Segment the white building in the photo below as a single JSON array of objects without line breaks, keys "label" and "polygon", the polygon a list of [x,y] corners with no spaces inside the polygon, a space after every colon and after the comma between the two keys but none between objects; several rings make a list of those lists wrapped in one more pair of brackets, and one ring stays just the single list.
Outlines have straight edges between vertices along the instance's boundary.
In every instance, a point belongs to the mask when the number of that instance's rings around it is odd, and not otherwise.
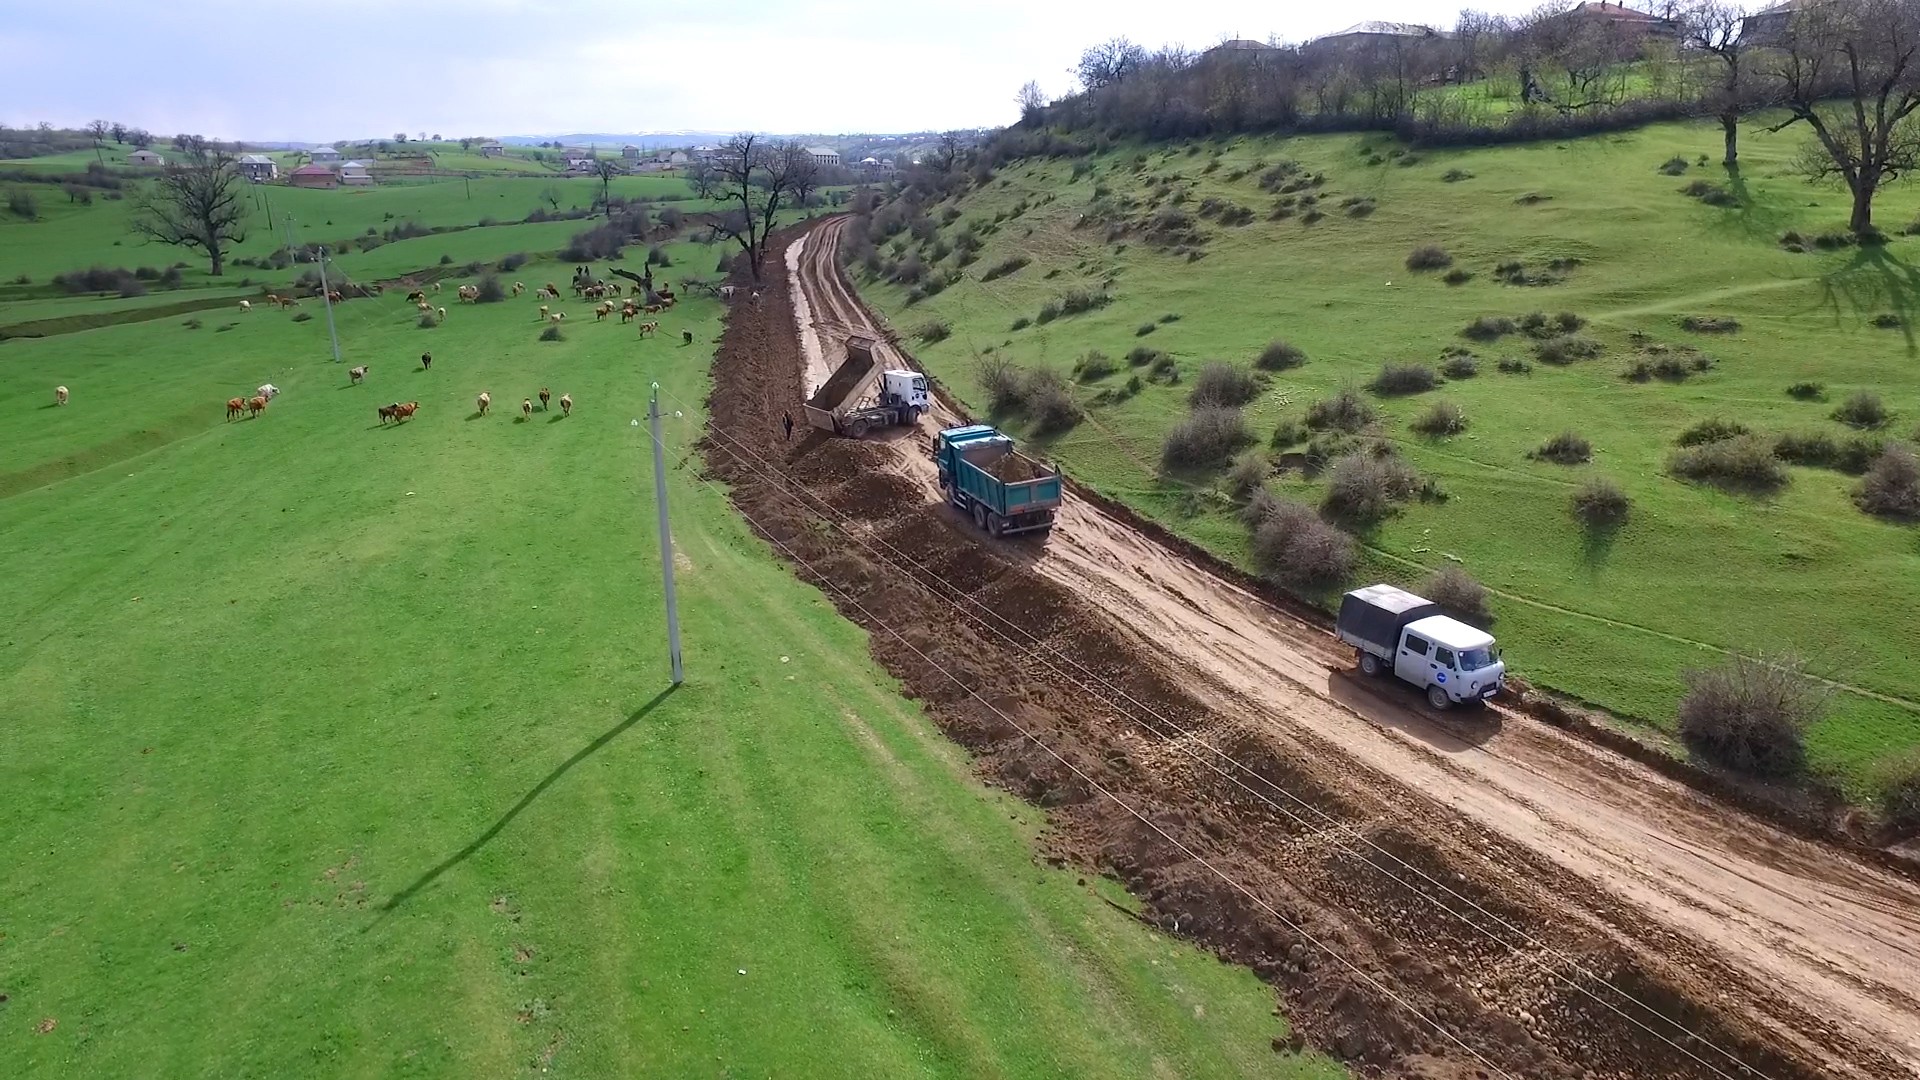
[{"label": "white building", "polygon": [[370,173],[368,164],[360,161],[345,161],[339,168],[340,180],[342,184],[354,186],[367,186],[373,184],[374,180]]},{"label": "white building", "polygon": [[240,173],[255,182],[267,182],[276,179],[278,175],[277,163],[271,158],[264,155],[254,154],[246,154],[237,159],[235,166]]},{"label": "white building", "polygon": [[329,146],[324,146],[313,149],[309,153],[310,160],[317,164],[337,164],[342,160],[339,151]]},{"label": "white building", "polygon": [[481,144],[479,151],[482,156],[488,158],[498,158],[505,156],[506,150],[504,145],[496,141],[489,141]]},{"label": "white building", "polygon": [[822,146],[808,147],[806,151],[816,164],[822,167],[838,167],[841,163],[841,155],[834,149]]},{"label": "white building", "polygon": [[158,167],[164,165],[164,160],[161,155],[149,149],[140,149],[129,154],[128,160],[131,165],[147,167]]}]

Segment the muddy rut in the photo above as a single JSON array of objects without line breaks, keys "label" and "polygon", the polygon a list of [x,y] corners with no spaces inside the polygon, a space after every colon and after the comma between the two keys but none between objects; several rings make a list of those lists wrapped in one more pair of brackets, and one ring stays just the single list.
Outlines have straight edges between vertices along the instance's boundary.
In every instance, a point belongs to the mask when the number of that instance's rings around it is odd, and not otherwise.
[{"label": "muddy rut", "polygon": [[1115,876],[1141,899],[1146,919],[1251,967],[1274,986],[1303,1038],[1368,1074],[1438,1077],[1908,1077],[1920,1075],[1920,888],[1836,850],[1791,837],[1566,734],[1505,711],[1433,715],[1407,690],[1350,675],[1351,656],[1324,634],[1184,559],[1091,503],[1071,497],[1050,537],[994,543],[937,502],[928,452],[933,430],[959,417],[944,407],[915,430],[857,443],[799,429],[783,443],[780,423],[838,357],[849,332],[889,338],[851,291],[837,265],[838,220],[777,238],[760,301],[736,303],[717,358],[705,457],[746,516],[849,616],[872,631],[872,651],[970,751],[986,779],[1050,809],[1048,857]]}]

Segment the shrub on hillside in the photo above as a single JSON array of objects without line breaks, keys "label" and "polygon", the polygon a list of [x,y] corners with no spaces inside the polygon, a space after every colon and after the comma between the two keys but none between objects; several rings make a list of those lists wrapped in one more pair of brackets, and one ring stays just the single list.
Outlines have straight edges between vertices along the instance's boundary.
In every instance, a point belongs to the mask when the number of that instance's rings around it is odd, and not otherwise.
[{"label": "shrub on hillside", "polygon": [[1102,352],[1095,350],[1090,350],[1075,362],[1072,370],[1076,379],[1083,383],[1094,382],[1115,373],[1119,368],[1115,361]]},{"label": "shrub on hillside", "polygon": [[1535,346],[1535,355],[1541,362],[1561,366],[1601,356],[1603,349],[1598,341],[1575,334],[1569,334],[1542,341]]},{"label": "shrub on hillside", "polygon": [[1470,323],[1462,332],[1463,336],[1476,340],[1491,341],[1516,332],[1518,328],[1514,320],[1503,316],[1481,316]]},{"label": "shrub on hillside", "polygon": [[1235,407],[1244,405],[1254,400],[1261,391],[1261,382],[1252,372],[1222,361],[1210,361],[1203,365],[1195,378],[1190,400],[1195,409],[1218,406]]},{"label": "shrub on hillside", "polygon": [[1055,300],[1047,300],[1041,307],[1037,313],[1034,322],[1040,325],[1046,325],[1060,317],[1062,310],[1060,303]]},{"label": "shrub on hillside", "polygon": [[1373,406],[1362,396],[1357,388],[1346,386],[1332,397],[1311,403],[1306,413],[1306,425],[1317,432],[1330,430],[1351,433],[1359,432],[1372,423],[1376,416]]},{"label": "shrub on hillside", "polygon": [[1920,829],[1920,752],[1910,751],[1892,760],[1884,762],[1873,770],[1872,783],[1883,816],[1890,825],[1904,833]]},{"label": "shrub on hillside", "polygon": [[1784,465],[1774,456],[1772,444],[1760,436],[1747,434],[1677,450],[1670,460],[1669,469],[1677,476],[1731,490],[1761,493],[1772,492],[1786,485],[1789,478]]},{"label": "shrub on hillside", "polygon": [[1400,504],[1412,498],[1422,490],[1424,481],[1413,468],[1394,454],[1357,452],[1348,454],[1333,462],[1328,474],[1328,482],[1322,505],[1323,510],[1330,515],[1349,522],[1364,525],[1379,521],[1393,513]]},{"label": "shrub on hillside", "polygon": [[1715,417],[1701,421],[1684,430],[1675,442],[1682,447],[1690,447],[1748,434],[1750,430],[1737,422]]},{"label": "shrub on hillside", "polygon": [[671,259],[665,248],[660,245],[656,244],[649,247],[645,263],[648,266],[670,267],[672,264]]},{"label": "shrub on hillside", "polygon": [[503,301],[506,297],[506,288],[496,275],[490,273],[483,276],[476,285],[477,293],[476,300],[480,303],[490,303]]},{"label": "shrub on hillside", "polygon": [[1149,365],[1159,357],[1167,355],[1164,351],[1143,346],[1137,346],[1126,355],[1127,362],[1130,366],[1139,367]]},{"label": "shrub on hillside", "polygon": [[1154,333],[1157,329],[1157,324],[1150,322],[1144,323],[1137,327],[1134,333],[1136,337],[1143,337]]},{"label": "shrub on hillside", "polygon": [[548,325],[539,336],[539,340],[549,342],[565,341],[565,336],[558,325]]},{"label": "shrub on hillside", "polygon": [[1869,514],[1901,520],[1920,520],[1920,461],[1911,450],[1901,444],[1891,444],[1875,459],[1854,491],[1854,500],[1861,509]]},{"label": "shrub on hillside", "polygon": [[32,220],[38,218],[38,202],[33,193],[25,188],[16,187],[9,190],[6,203],[10,212],[24,219]]},{"label": "shrub on hillside", "polygon": [[1529,375],[1534,371],[1532,363],[1520,357],[1502,357],[1496,365],[1498,371],[1505,374],[1518,374]]},{"label": "shrub on hillside", "polygon": [[1473,272],[1461,267],[1450,269],[1443,279],[1448,286],[1457,286],[1465,284],[1473,278]]},{"label": "shrub on hillside", "polygon": [[1163,446],[1162,461],[1168,469],[1187,470],[1216,467],[1224,463],[1235,453],[1254,441],[1242,412],[1238,407],[1220,406],[1197,407],[1170,431]]},{"label": "shrub on hillside", "polygon": [[292,316],[291,321],[296,323],[310,321],[313,317],[310,312],[302,311]]},{"label": "shrub on hillside", "polygon": [[1825,388],[1823,383],[1804,381],[1791,384],[1787,389],[1787,395],[1795,399],[1805,401],[1822,400],[1825,396]]},{"label": "shrub on hillside", "polygon": [[1441,365],[1441,372],[1450,379],[1463,379],[1475,377],[1478,371],[1477,358],[1470,354],[1462,353],[1448,357]]},{"label": "shrub on hillside", "polygon": [[1032,320],[1025,316],[1019,316],[1010,325],[1010,332],[1016,332],[1026,328],[1032,324]]},{"label": "shrub on hillside", "polygon": [[1155,381],[1163,381],[1169,385],[1177,384],[1181,379],[1176,360],[1170,355],[1162,352],[1157,354],[1148,365],[1148,379]]},{"label": "shrub on hillside", "polygon": [[1275,339],[1265,346],[1255,361],[1255,366],[1263,370],[1274,371],[1285,370],[1302,366],[1306,361],[1306,356],[1303,350],[1284,340]]},{"label": "shrub on hillside", "polygon": [[1082,413],[1065,382],[1059,374],[1051,369],[1039,369],[1027,377],[1025,389],[1025,409],[1035,434],[1044,436],[1058,433],[1069,429],[1080,421]]},{"label": "shrub on hillside", "polygon": [[1439,383],[1438,375],[1431,367],[1417,363],[1390,363],[1383,366],[1373,380],[1368,384],[1368,388],[1381,395],[1402,395],[1420,393],[1436,388]]},{"label": "shrub on hillside", "polygon": [[1440,605],[1456,618],[1483,627],[1493,622],[1493,617],[1487,605],[1487,589],[1470,574],[1458,566],[1445,565],[1427,577],[1419,590],[1420,595]]},{"label": "shrub on hillside", "polygon": [[1059,303],[1060,313],[1067,315],[1073,315],[1095,310],[1111,302],[1111,296],[1104,292],[1099,292],[1083,289],[1071,289],[1061,296]]},{"label": "shrub on hillside", "polygon": [[1256,450],[1248,450],[1236,457],[1222,480],[1222,485],[1230,497],[1237,499],[1246,499],[1263,485],[1270,469],[1267,459]]},{"label": "shrub on hillside", "polygon": [[1737,205],[1738,200],[1724,188],[1704,179],[1696,179],[1681,189],[1681,193],[1698,199],[1709,205],[1720,206]]},{"label": "shrub on hillside", "polygon": [[417,320],[416,325],[418,329],[429,330],[437,328],[439,323],[433,312],[421,313]]},{"label": "shrub on hillside", "polygon": [[1438,401],[1422,414],[1413,420],[1410,426],[1417,433],[1433,437],[1455,436],[1465,431],[1470,423],[1459,405],[1450,401]]},{"label": "shrub on hillside", "polygon": [[1443,182],[1456,183],[1472,179],[1475,175],[1471,172],[1457,167],[1446,172],[1442,177]]},{"label": "shrub on hillside", "polygon": [[1882,313],[1873,317],[1871,323],[1874,327],[1884,329],[1898,329],[1905,325],[1903,317],[1893,313]]},{"label": "shrub on hillside", "polygon": [[1422,271],[1444,269],[1452,265],[1454,259],[1445,249],[1437,245],[1429,244],[1417,247],[1410,252],[1405,261],[1406,268],[1411,271]]},{"label": "shrub on hillside", "polygon": [[1253,528],[1251,549],[1255,565],[1265,577],[1282,585],[1297,588],[1323,588],[1340,585],[1352,575],[1355,564],[1354,543],[1350,537],[1321,519],[1311,508],[1295,501],[1256,496],[1261,503]]},{"label": "shrub on hillside", "polygon": [[946,339],[951,336],[952,326],[950,322],[939,320],[929,320],[916,327],[913,331],[913,336],[923,344],[932,344]]},{"label": "shrub on hillside", "polygon": [[1269,441],[1270,448],[1282,450],[1298,444],[1307,439],[1308,433],[1304,423],[1297,419],[1288,417],[1279,421]]},{"label": "shrub on hillside", "polygon": [[982,274],[980,280],[984,282],[990,282],[1014,273],[1030,264],[1031,260],[1027,255],[1014,255],[987,268]]},{"label": "shrub on hillside", "polygon": [[1565,465],[1582,464],[1592,459],[1592,446],[1586,438],[1574,432],[1564,432],[1549,439],[1529,455],[1536,460]]},{"label": "shrub on hillside", "polygon": [[1016,411],[1023,403],[1024,376],[1020,369],[1009,359],[1002,355],[992,355],[981,363],[977,378],[982,389],[987,395],[989,411],[995,415]]},{"label": "shrub on hillside", "polygon": [[1737,332],[1741,325],[1737,320],[1727,317],[1705,316],[1685,316],[1680,321],[1681,328],[1690,332],[1706,334],[1720,334]]},{"label": "shrub on hillside", "polygon": [[1658,171],[1666,175],[1675,176],[1684,174],[1690,167],[1688,160],[1683,157],[1675,156],[1663,164]]},{"label": "shrub on hillside", "polygon": [[1576,520],[1589,530],[1609,530],[1623,525],[1630,513],[1631,502],[1626,493],[1613,481],[1604,477],[1590,477],[1576,489],[1571,499],[1571,511]]},{"label": "shrub on hillside", "polygon": [[529,256],[524,252],[515,252],[504,257],[497,263],[498,271],[510,273],[518,269],[529,261]]},{"label": "shrub on hillside", "polygon": [[1681,741],[1698,756],[1743,774],[1770,779],[1795,776],[1805,765],[1804,731],[1823,713],[1824,696],[1802,673],[1798,661],[1791,658],[1760,659],[1737,656],[1718,667],[1685,674],[1686,690],[1679,707],[1678,725]]},{"label": "shrub on hillside", "polygon": [[1885,426],[1892,417],[1878,394],[1867,391],[1859,391],[1850,396],[1832,412],[1832,418],[1853,427],[1864,429],[1872,429]]}]

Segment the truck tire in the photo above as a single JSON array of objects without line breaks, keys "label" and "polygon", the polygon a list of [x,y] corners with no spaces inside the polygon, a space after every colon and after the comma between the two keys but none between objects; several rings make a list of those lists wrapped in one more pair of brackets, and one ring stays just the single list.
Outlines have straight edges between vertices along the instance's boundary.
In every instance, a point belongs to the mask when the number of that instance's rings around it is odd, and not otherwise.
[{"label": "truck tire", "polygon": [[1429,703],[1436,711],[1445,711],[1451,708],[1453,704],[1443,687],[1436,685],[1428,686],[1426,697]]},{"label": "truck tire", "polygon": [[1383,665],[1379,658],[1372,653],[1360,650],[1359,668],[1362,673],[1369,677],[1377,677],[1382,673]]},{"label": "truck tire", "polygon": [[916,427],[920,416],[920,410],[916,407],[909,407],[904,411],[902,422],[903,426],[912,427]]},{"label": "truck tire", "polygon": [[855,439],[860,439],[864,438],[868,430],[868,422],[863,418],[854,420],[849,426],[848,430],[849,436]]},{"label": "truck tire", "polygon": [[984,531],[987,527],[987,515],[988,511],[984,505],[976,503],[973,508],[973,516],[977,527]]},{"label": "truck tire", "polygon": [[989,511],[987,517],[987,529],[990,535],[997,539],[1002,537],[1005,519],[995,512]]}]

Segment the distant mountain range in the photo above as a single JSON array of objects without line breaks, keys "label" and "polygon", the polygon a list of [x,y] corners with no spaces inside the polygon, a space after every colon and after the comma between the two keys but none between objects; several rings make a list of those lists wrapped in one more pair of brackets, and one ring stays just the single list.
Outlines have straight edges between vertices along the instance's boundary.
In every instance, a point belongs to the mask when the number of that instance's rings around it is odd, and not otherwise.
[{"label": "distant mountain range", "polygon": [[645,149],[652,149],[722,143],[737,132],[681,130],[640,133],[577,133],[546,135],[521,135],[501,136],[498,141],[507,145],[532,146],[558,141],[567,146],[590,147],[617,147],[632,145]]}]

